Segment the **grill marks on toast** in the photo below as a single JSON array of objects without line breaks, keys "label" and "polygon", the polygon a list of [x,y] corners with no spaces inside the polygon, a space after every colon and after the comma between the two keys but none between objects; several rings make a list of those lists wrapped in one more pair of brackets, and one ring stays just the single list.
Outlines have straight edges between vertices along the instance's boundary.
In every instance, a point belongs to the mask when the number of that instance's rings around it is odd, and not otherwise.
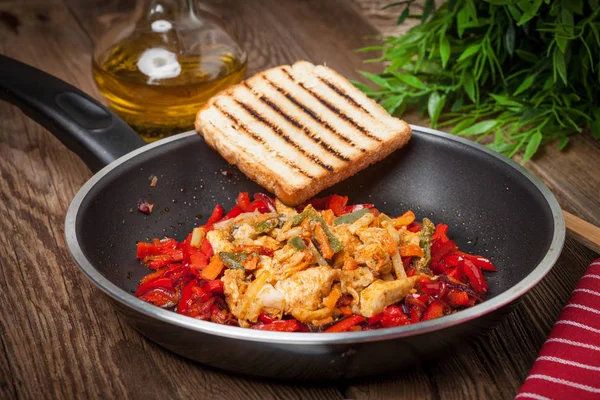
[{"label": "grill marks on toast", "polygon": [[359,146],[351,140],[345,136],[341,134],[332,126],[326,121],[321,118],[312,110],[307,106],[303,104],[289,93],[274,82],[269,79],[265,74],[261,74],[261,78],[285,97],[302,111],[311,117],[315,121],[322,126],[332,133],[342,141],[364,153],[367,150]]},{"label": "grill marks on toast", "polygon": [[308,158],[321,167],[330,172],[334,171],[333,167],[323,162],[317,157],[307,151],[300,145],[273,123],[263,116],[255,109],[249,105],[240,101],[241,100],[234,99],[235,103],[244,109],[250,115],[255,119],[271,129],[275,133],[297,151],[301,153]]},{"label": "grill marks on toast", "polygon": [[366,109],[347,93],[342,89],[337,86],[331,82],[320,76],[316,76],[319,80],[330,88],[353,105],[367,113],[370,113]]},{"label": "grill marks on toast", "polygon": [[[282,68],[281,70],[287,77],[291,81],[295,83],[302,88],[313,97],[339,117],[353,126],[357,130],[367,137],[371,139],[381,143],[383,140],[377,136],[372,134],[365,128],[359,124],[353,119],[349,116],[344,113],[339,109],[309,88],[308,88],[303,84],[295,79],[290,73],[287,68]],[[356,102],[353,100],[355,104]]]},{"label": "grill marks on toast", "polygon": [[257,94],[249,84],[244,80],[243,85],[250,90],[255,97],[274,111],[299,130],[305,133],[311,140],[317,144],[327,152],[342,161],[347,162],[351,161],[350,158],[342,154],[337,150],[325,142],[307,127],[302,124],[295,118],[284,111],[263,93]]},{"label": "grill marks on toast", "polygon": [[238,127],[241,128],[238,133],[247,135],[260,144],[271,153],[275,155],[277,159],[295,171],[310,179],[315,179],[315,177],[300,167],[294,162],[285,157],[283,157],[268,144],[268,142],[261,137],[250,130],[248,126],[243,123],[232,114],[224,109],[221,105],[214,101],[213,107],[226,117]]}]

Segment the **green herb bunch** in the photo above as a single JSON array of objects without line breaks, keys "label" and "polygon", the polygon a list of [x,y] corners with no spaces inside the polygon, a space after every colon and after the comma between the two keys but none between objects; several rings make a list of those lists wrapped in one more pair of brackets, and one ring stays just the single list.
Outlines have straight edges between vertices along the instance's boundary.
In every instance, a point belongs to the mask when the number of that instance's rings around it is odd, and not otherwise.
[{"label": "green herb bunch", "polygon": [[596,138],[600,138],[600,0],[449,0],[435,11],[433,0],[426,0],[422,15],[410,15],[411,0],[406,0],[389,5],[403,7],[398,23],[409,17],[421,18],[422,22],[401,36],[386,38],[381,45],[360,49],[366,51],[380,50],[381,56],[368,62],[384,62],[385,70],[380,74],[361,73],[377,85],[376,90],[357,82],[359,88],[378,101],[392,114],[401,116],[409,106],[417,106],[423,116],[427,111],[432,127],[453,126],[451,133],[473,137],[509,157],[524,151],[523,162],[528,161],[543,143],[555,141],[561,150],[568,144],[569,136],[589,127]]}]

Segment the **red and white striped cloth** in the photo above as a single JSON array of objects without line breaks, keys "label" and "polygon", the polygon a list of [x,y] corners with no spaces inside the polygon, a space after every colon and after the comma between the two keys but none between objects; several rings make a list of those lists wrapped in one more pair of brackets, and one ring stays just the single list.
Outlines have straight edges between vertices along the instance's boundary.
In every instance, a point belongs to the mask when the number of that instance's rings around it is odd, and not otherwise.
[{"label": "red and white striped cloth", "polygon": [[570,399],[584,400],[600,399],[600,258],[592,263],[577,285],[551,332],[529,374],[515,399],[557,400]]}]

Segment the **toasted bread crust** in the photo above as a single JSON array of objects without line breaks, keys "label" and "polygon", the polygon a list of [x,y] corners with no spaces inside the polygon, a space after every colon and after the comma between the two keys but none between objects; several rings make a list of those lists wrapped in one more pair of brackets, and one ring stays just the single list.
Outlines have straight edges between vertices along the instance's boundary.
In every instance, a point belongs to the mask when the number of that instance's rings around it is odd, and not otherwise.
[{"label": "toasted bread crust", "polygon": [[[208,145],[215,149],[230,163],[236,165],[247,176],[276,195],[280,200],[289,205],[297,205],[313,197],[321,191],[351,176],[370,165],[381,160],[407,143],[411,135],[410,126],[405,122],[389,115],[381,106],[366,96],[333,70],[305,62],[300,62],[291,66],[280,66],[256,75],[238,85],[230,87],[211,99],[198,113],[195,123],[196,130],[203,135]],[[338,114],[333,114],[316,100],[310,103],[323,112],[304,111],[321,123],[312,122],[315,127],[324,129],[312,129],[310,137],[323,147],[327,140],[341,144],[340,134],[350,134],[362,140],[360,147],[351,141],[351,145],[337,151],[351,155],[337,158],[325,151],[314,151],[319,148],[305,137],[298,137],[309,132],[308,125],[285,116],[293,125],[281,118],[261,102],[264,94],[254,87],[265,82],[268,77],[274,80],[283,72],[291,79],[305,76],[309,79],[331,79],[333,83],[324,80],[336,93],[325,87],[318,93],[310,93],[325,105],[333,104]],[[377,126],[379,131],[369,132],[357,125],[362,131],[357,133],[346,121],[349,114],[363,126]],[[345,132],[337,132],[327,124],[329,131],[323,128],[321,119],[330,121],[338,116],[346,120],[336,119],[332,124],[343,128]],[[261,115],[246,115],[242,109],[247,104],[263,111]],[[257,134],[247,134],[248,126],[260,130],[264,128],[264,138]],[[290,102],[274,107],[278,112],[280,107],[292,113],[294,106]],[[295,83],[302,91],[311,91],[314,84]],[[238,99],[251,95],[256,96],[250,104]],[[280,140],[275,148],[265,149],[271,141]],[[263,115],[271,115],[281,121],[275,124]],[[281,80],[289,90],[295,84]],[[320,166],[334,165],[333,170],[327,170]],[[285,141],[279,139],[281,135],[285,136]],[[258,118],[260,123],[250,117]],[[278,87],[281,93],[286,92]]]}]

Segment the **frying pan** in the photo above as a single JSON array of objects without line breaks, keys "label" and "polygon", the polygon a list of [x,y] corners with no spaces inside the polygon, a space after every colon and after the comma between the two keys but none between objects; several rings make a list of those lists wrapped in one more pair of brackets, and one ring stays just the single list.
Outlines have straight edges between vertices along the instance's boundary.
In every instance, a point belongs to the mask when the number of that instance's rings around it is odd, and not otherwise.
[{"label": "frying pan", "polygon": [[[379,209],[391,215],[398,215],[408,209],[414,210],[418,218],[427,217],[450,224],[450,234],[463,250],[491,257],[499,271],[487,274],[490,291],[486,301],[469,309],[431,321],[383,330],[341,333],[290,333],[258,331],[197,320],[155,307],[138,299],[132,294],[140,278],[149,271],[135,259],[136,242],[166,235],[181,240],[194,226],[202,224],[216,203],[231,208],[239,191],[264,191],[206,145],[201,136],[194,132],[187,132],[146,145],[134,131],[102,105],[77,89],[45,73],[0,55],[0,96],[16,105],[55,135],[96,173],[77,193],[68,210],[65,222],[67,244],[75,262],[93,283],[107,295],[129,323],[149,339],[178,354],[221,369],[266,377],[305,379],[335,379],[377,374],[396,370],[445,353],[460,351],[461,342],[467,337],[491,329],[518,299],[545,276],[557,260],[565,239],[565,222],[558,203],[547,187],[528,171],[507,158],[468,140],[413,125],[413,137],[403,149],[325,192],[349,195],[353,203],[376,203]],[[135,210],[139,199],[150,200],[156,206],[150,216]],[[149,187],[149,175],[158,176],[157,187]]]}]

